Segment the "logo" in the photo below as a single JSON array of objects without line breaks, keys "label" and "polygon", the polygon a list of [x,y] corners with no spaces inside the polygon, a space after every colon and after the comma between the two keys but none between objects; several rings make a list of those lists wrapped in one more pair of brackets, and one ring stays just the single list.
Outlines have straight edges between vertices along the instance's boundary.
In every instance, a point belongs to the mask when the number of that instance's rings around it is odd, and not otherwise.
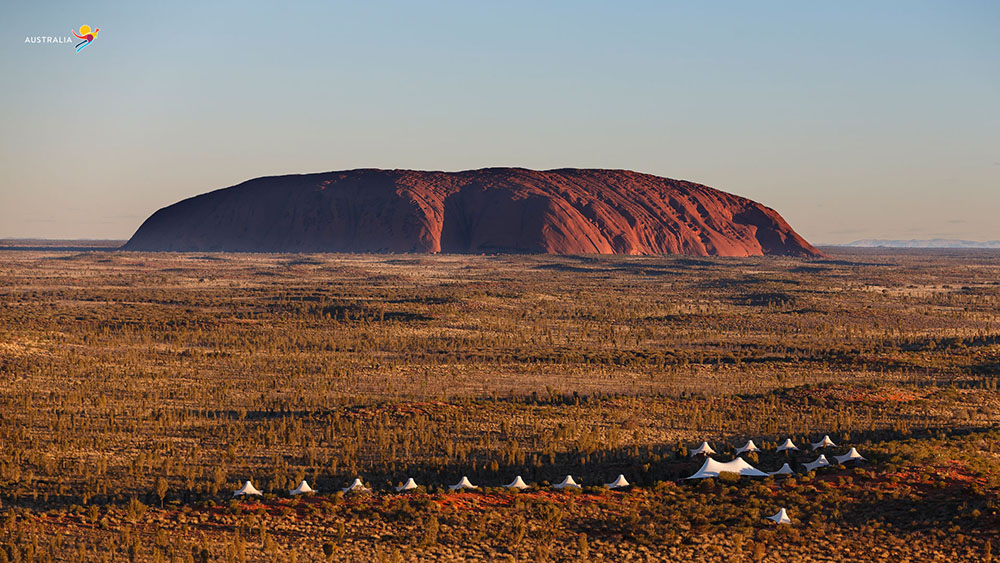
[{"label": "logo", "polygon": [[24,44],[55,44],[62,45],[66,44],[71,45],[79,40],[75,47],[77,53],[92,43],[96,38],[101,28],[96,28],[92,29],[89,25],[81,25],[78,30],[72,30],[72,35],[76,37],[76,40],[70,36],[37,35],[33,36],[26,36],[24,40]]},{"label": "logo", "polygon": [[82,25],[79,29],[79,34],[76,30],[72,32],[78,39],[82,39],[83,41],[76,45],[76,52],[79,52],[94,41],[101,28],[91,29],[89,25]]},{"label": "logo", "polygon": [[72,38],[68,36],[63,37],[53,36],[26,36],[24,43],[29,44],[59,44],[72,43]]}]

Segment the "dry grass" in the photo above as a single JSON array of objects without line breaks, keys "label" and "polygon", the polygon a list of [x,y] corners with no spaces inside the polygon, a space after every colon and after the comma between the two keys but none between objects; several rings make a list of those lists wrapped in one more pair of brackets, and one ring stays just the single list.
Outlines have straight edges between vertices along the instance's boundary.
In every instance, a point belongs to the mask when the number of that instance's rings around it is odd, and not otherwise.
[{"label": "dry grass", "polygon": [[[78,542],[89,559],[132,549],[137,560],[188,560],[193,545],[222,560],[279,560],[323,558],[322,544],[337,541],[333,559],[378,558],[580,559],[581,555],[725,559],[734,552],[749,561],[766,543],[766,558],[808,556],[808,543],[760,525],[760,514],[780,502],[822,515],[822,530],[841,541],[913,546],[908,555],[984,553],[994,506],[976,494],[996,490],[996,436],[985,432],[1000,419],[1000,253],[856,252],[825,260],[614,257],[145,254],[38,250],[0,252],[0,507],[4,515],[0,559],[34,542],[38,557],[78,560],[69,550]],[[814,439],[826,433],[873,453],[873,488],[854,482],[803,494],[782,484],[719,485],[709,490],[666,484],[697,469],[681,449],[708,438],[715,446]],[[531,481],[554,481],[569,472],[588,485],[609,481],[620,472],[640,487],[628,494],[469,494],[469,507],[433,489],[429,496],[293,501],[271,498],[262,506],[228,505],[227,495],[248,477],[271,494],[292,487],[303,477],[326,492],[343,486],[359,473],[382,492],[411,474],[422,484],[444,485],[467,473],[474,482],[497,486],[519,473]],[[948,485],[899,493],[888,476],[907,474],[933,454],[936,468],[957,461],[978,490]],[[863,518],[859,507],[882,502],[884,519]],[[141,511],[136,503],[159,507],[156,482],[166,482],[165,508]],[[439,524],[435,543],[423,539],[431,516]],[[776,470],[782,458],[763,453],[760,466]],[[156,548],[158,530],[178,540]],[[885,522],[859,540],[856,533],[876,522]],[[939,518],[926,518],[927,505],[941,508]],[[973,453],[963,454],[954,444],[969,441]],[[942,539],[932,530],[958,528]],[[507,529],[521,521],[521,539]]]}]

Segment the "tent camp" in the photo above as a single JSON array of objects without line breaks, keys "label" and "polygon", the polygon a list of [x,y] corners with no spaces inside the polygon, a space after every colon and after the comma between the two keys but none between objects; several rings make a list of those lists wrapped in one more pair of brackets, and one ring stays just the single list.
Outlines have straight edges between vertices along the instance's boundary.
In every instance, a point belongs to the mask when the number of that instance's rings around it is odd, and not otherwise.
[{"label": "tent camp", "polygon": [[289,491],[289,495],[293,496],[301,494],[312,493],[317,492],[303,479],[295,489]]},{"label": "tent camp", "polygon": [[419,487],[411,476],[403,485],[398,486],[395,488],[397,492],[405,491],[415,489]]},{"label": "tent camp", "polygon": [[606,485],[604,486],[610,489],[629,487],[630,483],[626,480],[623,474],[619,474],[617,478],[613,482],[604,484]]},{"label": "tent camp", "polygon": [[825,456],[821,454],[815,461],[803,464],[807,471],[812,471],[816,469],[821,467],[825,467],[831,465]]},{"label": "tent camp", "polygon": [[450,490],[470,489],[479,488],[472,484],[466,476],[463,476],[461,480],[457,484],[449,486]]},{"label": "tent camp", "polygon": [[736,455],[740,455],[741,453],[748,452],[757,452],[761,450],[756,446],[752,440],[748,440],[746,444],[736,449]]},{"label": "tent camp", "polygon": [[852,447],[847,454],[842,455],[838,456],[833,456],[839,464],[843,464],[847,462],[854,461],[861,461],[866,459],[856,450],[856,448]]},{"label": "tent camp", "polygon": [[552,485],[555,489],[572,488],[581,488],[579,484],[574,481],[571,475],[567,475],[561,483],[556,484]]},{"label": "tent camp", "polygon": [[521,490],[529,488],[529,486],[523,480],[519,474],[510,484],[505,485],[506,488],[511,488]]},{"label": "tent camp", "polygon": [[778,513],[772,516],[767,517],[768,520],[771,520],[778,524],[790,524],[791,522],[789,517],[785,508],[781,508]]},{"label": "tent camp", "polygon": [[832,441],[828,435],[825,435],[821,441],[811,444],[813,450],[814,450],[826,447],[833,447],[837,445]]},{"label": "tent camp", "polygon": [[739,457],[731,461],[723,463],[710,458],[707,459],[699,470],[693,475],[686,479],[716,478],[722,472],[736,473],[743,476],[766,477],[768,474],[758,470],[741,458]]},{"label": "tent camp", "polygon": [[255,488],[252,483],[248,479],[241,488],[235,491],[233,496],[238,497],[248,495],[262,496],[262,492]]},{"label": "tent camp", "polygon": [[341,490],[346,493],[349,492],[369,492],[372,490],[366,487],[363,483],[360,478],[355,478],[353,482],[347,487]]},{"label": "tent camp", "polygon": [[779,475],[789,475],[793,474],[793,470],[790,467],[788,463],[784,463],[782,467],[778,470],[768,474],[774,476]]},{"label": "tent camp", "polygon": [[690,456],[705,455],[711,455],[717,453],[708,445],[707,441],[702,443],[699,447],[695,449],[690,452]]},{"label": "tent camp", "polygon": [[787,451],[797,451],[800,449],[790,440],[792,439],[788,438],[782,444],[778,446],[777,450],[778,452]]}]

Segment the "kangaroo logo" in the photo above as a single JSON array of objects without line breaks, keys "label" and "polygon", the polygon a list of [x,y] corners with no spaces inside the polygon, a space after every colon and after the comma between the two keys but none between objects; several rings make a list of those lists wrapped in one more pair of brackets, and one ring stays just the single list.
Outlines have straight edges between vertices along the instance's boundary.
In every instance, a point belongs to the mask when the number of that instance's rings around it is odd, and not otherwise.
[{"label": "kangaroo logo", "polygon": [[101,28],[91,29],[89,25],[82,25],[79,29],[79,33],[73,30],[73,34],[78,38],[84,40],[76,46],[76,52],[79,52],[93,42]]}]

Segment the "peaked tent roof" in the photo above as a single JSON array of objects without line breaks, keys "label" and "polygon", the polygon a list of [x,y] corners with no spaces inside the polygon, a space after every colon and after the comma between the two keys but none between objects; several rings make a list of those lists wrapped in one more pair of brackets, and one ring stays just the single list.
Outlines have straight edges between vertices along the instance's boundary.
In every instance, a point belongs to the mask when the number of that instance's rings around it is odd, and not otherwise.
[{"label": "peaked tent roof", "polygon": [[507,488],[512,488],[516,489],[521,490],[529,488],[529,485],[524,482],[520,475],[519,475],[509,484],[503,486]]},{"label": "peaked tent roof", "polygon": [[765,477],[769,475],[755,468],[740,457],[728,462],[719,462],[709,457],[695,474],[685,479],[692,479],[711,478],[718,477],[720,473],[726,472],[735,473],[745,476]]},{"label": "peaked tent roof", "polygon": [[780,524],[790,524],[791,520],[789,517],[785,508],[781,508],[778,513],[772,516],[766,518]]},{"label": "peaked tent roof", "polygon": [[261,496],[262,492],[255,488],[251,482],[252,481],[247,480],[241,488],[234,492],[234,497],[242,496],[247,495],[252,495]]},{"label": "peaked tent roof", "polygon": [[397,492],[410,490],[415,489],[418,487],[413,478],[410,476],[404,484],[395,488]]},{"label": "peaked tent roof", "polygon": [[366,487],[360,478],[355,478],[350,485],[342,490],[344,492],[369,492],[372,490]]},{"label": "peaked tent roof", "polygon": [[289,491],[289,495],[295,496],[294,495],[317,492],[307,483],[307,481],[303,479],[295,489]]},{"label": "peaked tent roof", "polygon": [[789,450],[799,450],[799,448],[792,442],[790,438],[787,438],[777,449],[778,452]]},{"label": "peaked tent roof", "polygon": [[829,446],[832,447],[837,445],[832,441],[828,435],[824,435],[823,439],[818,442],[811,444],[813,450],[818,449]]},{"label": "peaked tent roof", "polygon": [[470,482],[466,476],[463,476],[461,480],[457,484],[449,486],[450,490],[469,489],[478,488]]},{"label": "peaked tent roof", "polygon": [[567,475],[561,483],[553,485],[552,484],[553,488],[561,489],[566,488],[581,488],[579,484],[574,481],[571,475]]},{"label": "peaked tent roof", "polygon": [[782,467],[778,471],[770,472],[769,475],[790,475],[794,473],[788,463],[784,463]]},{"label": "peaked tent roof", "polygon": [[746,444],[736,449],[736,456],[744,452],[756,452],[761,450],[754,444],[753,440],[748,440]]},{"label": "peaked tent roof", "polygon": [[821,467],[823,467],[831,465],[825,456],[821,454],[815,461],[803,464],[807,470],[807,471],[811,471]]},{"label": "peaked tent roof", "polygon": [[613,482],[604,484],[606,485],[604,486],[610,489],[629,487],[630,483],[626,480],[623,474],[619,474],[617,478]]},{"label": "peaked tent roof", "polygon": [[707,442],[708,441],[703,441],[701,445],[697,448],[691,451],[689,456],[694,456],[702,454],[707,455],[711,455],[716,453]]},{"label": "peaked tent roof", "polygon": [[847,454],[837,456],[833,456],[839,464],[842,464],[849,461],[858,461],[866,459],[857,451],[855,447],[852,447]]}]

